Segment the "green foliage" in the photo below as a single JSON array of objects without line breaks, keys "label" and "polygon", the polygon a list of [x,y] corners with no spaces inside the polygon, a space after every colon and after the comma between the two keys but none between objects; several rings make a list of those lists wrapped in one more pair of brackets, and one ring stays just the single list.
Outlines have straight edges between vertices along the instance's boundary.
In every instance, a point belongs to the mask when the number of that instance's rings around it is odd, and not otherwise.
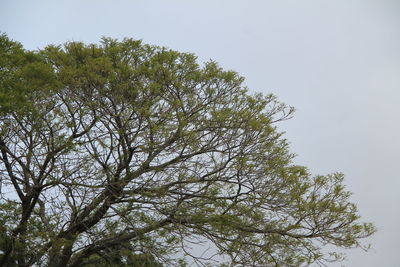
[{"label": "green foliage", "polygon": [[53,70],[37,53],[33,52],[25,51],[19,43],[9,40],[3,32],[0,36],[0,113],[15,112],[22,112],[20,111],[31,112],[34,108],[31,102],[32,98],[38,97],[44,94],[54,86],[55,78]]},{"label": "green foliage", "polygon": [[326,244],[344,248],[362,247],[361,239],[370,236],[375,230],[371,224],[359,222],[357,210],[343,184],[343,175],[339,173],[313,177],[306,167],[295,165],[286,141],[276,127],[277,123],[291,117],[293,109],[281,103],[272,95],[250,94],[243,85],[243,78],[233,71],[225,71],[212,61],[200,66],[193,54],[181,53],[130,39],[119,41],[105,37],[99,45],[70,42],[60,46],[49,46],[38,51],[27,51],[3,34],[0,38],[0,173],[2,180],[1,211],[0,265],[37,266],[160,266],[187,266],[189,256],[206,266],[215,264],[205,256],[192,255],[191,243],[213,245],[215,251],[225,256],[226,262],[219,262],[220,266],[307,266],[313,263],[322,264],[328,260],[340,260],[342,255],[323,253],[322,248]]},{"label": "green foliage", "polygon": [[83,262],[82,261],[81,266],[86,267],[163,267],[163,265],[157,262],[153,256],[149,254],[134,254],[128,250],[122,250],[120,251],[114,251],[110,256],[110,252],[104,255],[92,255]]}]

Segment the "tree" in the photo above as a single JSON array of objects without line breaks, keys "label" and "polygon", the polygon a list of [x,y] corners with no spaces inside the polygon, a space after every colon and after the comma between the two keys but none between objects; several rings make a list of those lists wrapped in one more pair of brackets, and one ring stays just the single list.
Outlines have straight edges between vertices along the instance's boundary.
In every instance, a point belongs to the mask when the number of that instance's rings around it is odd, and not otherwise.
[{"label": "tree", "polygon": [[370,236],[375,230],[371,224],[359,222],[356,206],[349,201],[350,193],[344,189],[342,174],[336,173],[323,176],[312,176],[306,168],[292,163],[294,155],[289,152],[287,143],[275,124],[292,116],[293,109],[281,103],[272,95],[250,94],[243,85],[243,78],[233,71],[224,71],[212,60],[200,68],[192,54],[178,52],[128,39],[121,41],[104,38],[100,45],[70,42],[60,46],[50,46],[37,51],[27,51],[3,34],[0,39],[0,174],[2,187],[1,198],[1,265],[36,266],[81,266],[99,258],[112,262],[114,258],[121,264],[128,264],[128,255],[168,264],[186,264],[175,258],[192,256],[198,264],[209,262],[206,256],[201,257],[189,249],[191,243],[211,245],[228,260],[224,266],[295,266],[340,259],[340,255],[323,253],[321,247],[329,244],[342,248],[361,247],[360,239]]},{"label": "tree", "polygon": [[135,254],[131,252],[133,251],[127,250],[121,250],[119,249],[115,251],[107,251],[107,254],[97,255],[92,255],[81,263],[81,266],[86,267],[163,267],[163,265],[157,262],[152,255],[148,254]]}]

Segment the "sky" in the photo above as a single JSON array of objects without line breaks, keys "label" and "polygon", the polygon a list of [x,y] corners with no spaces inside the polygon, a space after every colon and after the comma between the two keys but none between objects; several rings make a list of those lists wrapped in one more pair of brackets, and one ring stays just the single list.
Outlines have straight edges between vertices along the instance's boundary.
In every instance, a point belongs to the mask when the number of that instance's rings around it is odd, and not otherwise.
[{"label": "sky", "polygon": [[273,0],[179,0],[0,0],[0,30],[29,49],[38,49],[50,44],[59,44],[69,41],[80,41],[98,43],[101,37],[142,39],[146,43],[165,46],[178,51],[195,53],[201,63],[211,59],[220,63],[223,68],[236,71],[246,78],[245,83],[251,92],[273,93],[283,102],[296,108],[295,118],[277,125],[291,144],[291,150],[298,155],[296,163],[307,166],[313,174],[325,174],[338,171],[345,173],[347,189],[354,193],[352,199],[358,206],[363,221],[373,222],[378,229],[377,234],[365,241],[372,244],[372,249],[367,253],[361,250],[347,250],[348,260],[341,264],[331,264],[327,266],[400,267],[399,241],[400,237],[400,176],[400,1],[396,0],[318,0]]}]

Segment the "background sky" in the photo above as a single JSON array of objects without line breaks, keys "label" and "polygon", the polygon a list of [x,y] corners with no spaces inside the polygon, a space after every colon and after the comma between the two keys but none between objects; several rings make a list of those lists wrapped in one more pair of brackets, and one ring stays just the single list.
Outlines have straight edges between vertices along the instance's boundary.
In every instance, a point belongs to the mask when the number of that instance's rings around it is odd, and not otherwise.
[{"label": "background sky", "polygon": [[[118,38],[131,37],[149,43],[168,47],[178,51],[195,53],[201,62],[212,59],[220,63],[224,68],[237,71],[246,78],[246,84],[252,92],[274,93],[282,101],[297,108],[294,118],[279,125],[281,130],[285,131],[293,152],[298,154],[297,163],[308,166],[313,174],[324,174],[337,171],[345,173],[347,188],[354,193],[353,200],[358,206],[364,221],[374,222],[378,229],[377,235],[367,240],[374,248],[366,253],[360,250],[349,250],[346,266],[385,267],[400,267],[400,206],[400,33],[400,0],[340,0],[330,1],[292,0],[259,1],[251,0],[107,0],[0,0],[0,30],[7,33],[12,39],[19,41],[28,49],[41,48],[48,44],[58,44],[68,41],[98,42],[102,36]],[[327,266],[341,266],[339,263]]]}]

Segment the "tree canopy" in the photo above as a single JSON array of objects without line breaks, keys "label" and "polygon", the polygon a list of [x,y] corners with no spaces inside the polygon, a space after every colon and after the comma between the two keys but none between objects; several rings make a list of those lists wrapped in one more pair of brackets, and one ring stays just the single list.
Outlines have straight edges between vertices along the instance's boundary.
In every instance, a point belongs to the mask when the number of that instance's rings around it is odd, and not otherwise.
[{"label": "tree canopy", "polygon": [[[276,128],[277,123],[292,116],[293,109],[281,103],[273,95],[251,94],[243,84],[243,78],[233,71],[225,71],[211,60],[200,67],[194,54],[178,52],[129,39],[121,41],[105,38],[98,45],[73,42],[51,46],[30,52],[4,34],[0,38],[0,177],[1,181],[0,216],[0,266],[91,266],[90,262],[100,259],[105,266],[115,263],[128,266],[185,266],[184,258],[199,265],[204,264],[231,266],[300,266],[340,259],[339,254],[325,250],[324,246],[345,248],[362,247],[360,240],[376,231],[370,223],[360,223],[356,207],[349,199],[351,194],[343,187],[343,174],[311,175],[306,167],[295,165],[286,140]],[[208,248],[219,256],[213,261],[212,255],[197,253]]]}]

